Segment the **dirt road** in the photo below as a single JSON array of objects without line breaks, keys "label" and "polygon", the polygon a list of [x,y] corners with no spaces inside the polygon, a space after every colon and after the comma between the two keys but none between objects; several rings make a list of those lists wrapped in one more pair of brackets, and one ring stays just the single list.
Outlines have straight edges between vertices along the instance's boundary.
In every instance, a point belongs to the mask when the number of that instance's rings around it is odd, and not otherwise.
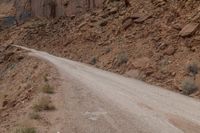
[{"label": "dirt road", "polygon": [[157,87],[132,79],[126,78],[119,75],[94,68],[87,65],[62,58],[56,57],[47,53],[29,49],[26,49],[31,51],[29,54],[48,61],[53,64],[59,71],[63,80],[63,99],[65,103],[64,107],[65,115],[63,116],[65,120],[63,128],[60,132],[69,133],[200,133],[200,101]]}]

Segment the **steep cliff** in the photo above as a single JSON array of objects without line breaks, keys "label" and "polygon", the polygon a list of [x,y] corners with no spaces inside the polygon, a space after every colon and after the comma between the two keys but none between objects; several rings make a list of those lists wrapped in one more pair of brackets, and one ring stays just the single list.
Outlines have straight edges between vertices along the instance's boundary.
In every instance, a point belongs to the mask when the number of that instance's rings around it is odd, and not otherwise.
[{"label": "steep cliff", "polygon": [[33,16],[41,16],[50,17],[52,12],[54,12],[55,16],[59,17],[60,16],[65,16],[79,14],[84,12],[101,6],[104,0],[4,0],[0,2],[0,14],[3,15],[15,15],[13,14],[19,15],[23,15],[25,11],[26,12],[31,12],[29,13]]}]

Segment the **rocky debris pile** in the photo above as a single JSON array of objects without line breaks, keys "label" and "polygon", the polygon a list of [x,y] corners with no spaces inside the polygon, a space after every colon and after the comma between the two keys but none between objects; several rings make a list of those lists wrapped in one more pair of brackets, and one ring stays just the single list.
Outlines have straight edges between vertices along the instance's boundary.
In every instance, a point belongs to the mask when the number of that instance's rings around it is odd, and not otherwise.
[{"label": "rocky debris pile", "polygon": [[[187,64],[191,64],[193,62],[199,62],[200,52],[200,35],[199,28],[200,18],[199,7],[200,1],[184,1],[148,0],[144,1],[138,0],[130,0],[131,6],[127,7],[123,1],[108,1],[102,8],[88,12],[81,16],[73,16],[56,19],[50,21],[40,20],[35,20],[25,24],[19,28],[4,32],[0,37],[2,41],[12,40],[14,44],[24,45],[47,51],[56,55],[83,62],[92,64],[100,68],[122,74],[131,71],[139,73],[139,79],[143,80],[149,83],[157,85],[178,91],[182,91],[182,82],[189,76],[186,70]],[[5,40],[3,36],[9,33],[13,37]],[[197,73],[194,84],[199,83],[199,75]]]}]

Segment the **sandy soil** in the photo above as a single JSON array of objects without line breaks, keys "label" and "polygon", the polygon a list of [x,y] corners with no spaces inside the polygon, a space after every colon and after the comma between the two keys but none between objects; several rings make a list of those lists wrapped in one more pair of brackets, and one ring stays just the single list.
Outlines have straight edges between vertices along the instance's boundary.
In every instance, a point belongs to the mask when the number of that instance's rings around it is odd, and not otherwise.
[{"label": "sandy soil", "polygon": [[149,85],[143,82],[131,79],[115,74],[94,68],[84,64],[58,57],[49,54],[44,52],[28,49],[31,51],[28,55],[34,56],[47,61],[55,65],[55,66],[59,71],[62,77],[63,86],[63,91],[65,107],[64,120],[65,118],[65,127],[59,131],[61,132],[82,133],[100,133],[104,132],[111,133],[133,133],[131,132],[140,133],[167,133],[171,132],[176,133],[198,133],[200,128],[200,104],[199,100],[193,99],[164,89]]}]

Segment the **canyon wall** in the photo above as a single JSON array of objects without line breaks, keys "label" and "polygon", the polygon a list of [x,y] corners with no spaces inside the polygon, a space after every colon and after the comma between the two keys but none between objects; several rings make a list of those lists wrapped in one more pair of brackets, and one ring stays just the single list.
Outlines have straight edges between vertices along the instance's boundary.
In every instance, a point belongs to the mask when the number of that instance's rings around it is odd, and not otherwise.
[{"label": "canyon wall", "polygon": [[31,17],[37,17],[54,18],[64,16],[69,16],[81,14],[89,10],[100,7],[103,5],[104,0],[1,0],[0,3],[0,30],[2,26],[3,27],[8,27],[13,25],[22,23]]},{"label": "canyon wall", "polygon": [[102,4],[104,0],[33,0],[31,1],[30,2],[32,15],[34,16],[45,17],[54,17],[67,16],[74,15],[78,14],[83,13],[88,10],[89,10],[102,6]]}]

